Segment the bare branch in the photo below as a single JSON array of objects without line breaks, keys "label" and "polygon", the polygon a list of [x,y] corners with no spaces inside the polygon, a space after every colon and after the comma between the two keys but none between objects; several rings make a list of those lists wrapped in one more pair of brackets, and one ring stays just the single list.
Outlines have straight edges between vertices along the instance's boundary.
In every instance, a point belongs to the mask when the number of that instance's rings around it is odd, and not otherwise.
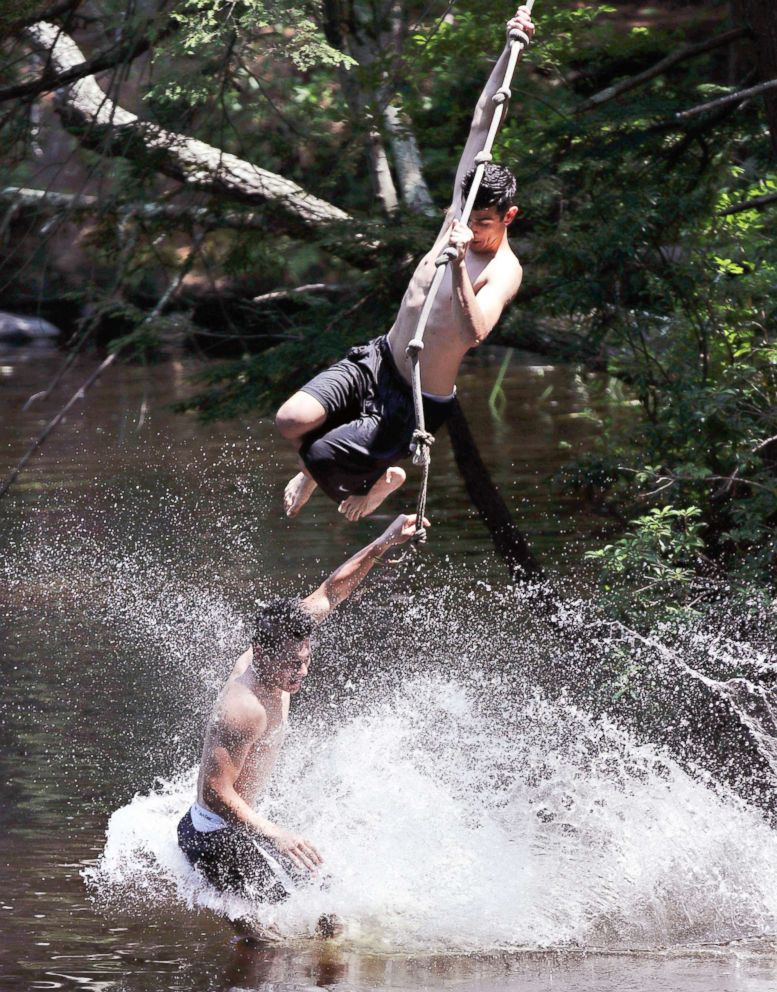
[{"label": "bare branch", "polygon": [[39,189],[19,187],[7,187],[0,191],[0,203],[43,214],[59,213],[66,215],[98,214],[118,217],[122,220],[163,220],[181,227],[204,224],[210,229],[226,228],[240,230],[267,230],[268,220],[261,214],[236,210],[220,211],[204,206],[187,206],[149,202],[119,204],[93,196],[68,194]]},{"label": "bare branch", "polygon": [[120,43],[107,50],[60,73],[52,73],[48,64],[40,78],[0,89],[0,103],[13,99],[34,96],[55,90],[83,78],[116,66],[117,64],[130,62],[150,49],[152,41],[149,37],[137,37]]},{"label": "bare branch", "polygon": [[[309,194],[294,182],[197,139],[163,129],[128,112],[107,97],[90,75],[70,85],[61,92],[58,110],[65,126],[87,147],[96,148],[105,154],[149,161],[155,170],[195,188],[239,202],[271,205],[289,229],[304,233],[327,224],[347,222],[351,219],[347,213],[324,200]],[[85,61],[76,43],[53,24],[42,22],[26,29],[26,33],[44,57],[50,58],[56,72],[61,73]]]},{"label": "bare branch", "polygon": [[756,453],[760,452],[769,447],[777,444],[777,435],[774,435],[760,442],[753,450]]},{"label": "bare branch", "polygon": [[[36,452],[45,442],[48,437],[56,428],[77,401],[84,398],[87,391],[114,362],[123,349],[119,348],[107,356],[103,361],[87,378],[55,416],[47,424],[34,440],[0,488],[0,498],[6,494],[24,468]],[[139,326],[143,326],[157,318],[163,311],[181,285],[185,276],[189,272],[200,249],[206,233],[202,231],[194,241],[186,258],[173,277],[165,291],[153,309],[143,320]]]},{"label": "bare branch", "polygon": [[766,82],[729,94],[725,96],[694,107],[674,115],[676,120],[685,120],[707,112],[745,101],[762,94],[770,90],[777,89],[777,79],[773,79]]},{"label": "bare branch", "polygon": [[346,287],[339,284],[313,283],[299,286],[291,289],[268,292],[253,298],[252,302],[257,303],[261,303],[292,298],[297,295],[314,294],[322,293],[322,294],[342,292]]},{"label": "bare branch", "polygon": [[575,114],[583,114],[616,98],[642,85],[663,74],[679,63],[728,44],[744,36],[748,31],[744,28],[735,28],[701,44],[684,46],[643,72],[602,90],[581,103],[575,110]]},{"label": "bare branch", "polygon": [[759,209],[773,202],[777,201],[777,192],[776,192],[750,199],[729,207],[719,212],[718,215],[723,217],[728,216],[753,209]]}]

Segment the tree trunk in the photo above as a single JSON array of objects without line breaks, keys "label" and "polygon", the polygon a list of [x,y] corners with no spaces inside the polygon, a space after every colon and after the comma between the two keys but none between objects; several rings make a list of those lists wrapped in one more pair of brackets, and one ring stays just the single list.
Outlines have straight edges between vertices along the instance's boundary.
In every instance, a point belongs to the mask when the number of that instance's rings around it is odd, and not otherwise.
[{"label": "tree trunk", "polygon": [[389,134],[397,173],[404,202],[413,211],[431,216],[435,214],[435,208],[427,185],[423,175],[421,157],[417,142],[408,122],[394,104],[388,103],[383,110],[383,121]]},{"label": "tree trunk", "polygon": [[135,218],[146,221],[163,220],[173,227],[187,229],[196,224],[204,226],[211,230],[221,229],[269,231],[267,219],[261,213],[236,210],[222,210],[201,206],[182,206],[172,203],[145,202],[117,203],[93,195],[64,193],[51,190],[8,186],[0,191],[0,205],[6,205],[20,212],[44,215],[49,214],[60,215],[63,222],[87,215],[115,216],[123,221]]},{"label": "tree trunk", "polygon": [[[382,110],[384,126],[389,136],[397,175],[404,202],[411,210],[431,216],[435,213],[434,204],[423,174],[421,154],[414,134],[407,117],[392,100],[392,90],[396,88],[396,81],[385,80],[379,91],[378,95]],[[390,31],[383,34],[382,45],[390,45],[401,65],[403,43],[407,34],[406,12],[404,5],[398,2],[391,2],[389,15]]]},{"label": "tree trunk", "polygon": [[359,25],[351,3],[341,0],[326,0],[324,5],[326,38],[333,46],[348,53],[357,63],[359,68],[340,69],[341,86],[353,115],[368,120],[368,142],[373,186],[386,214],[394,212],[400,203],[380,127],[380,117],[390,141],[394,166],[405,205],[415,212],[432,214],[434,210],[432,199],[423,176],[420,151],[408,121],[391,101],[392,94],[385,81],[375,89],[374,80],[367,87],[359,80],[359,69],[373,76],[376,62],[391,48],[400,51],[403,29],[401,5],[392,4],[390,12],[385,11],[376,18],[384,27],[376,34]]},{"label": "tree trunk", "polygon": [[490,533],[496,550],[506,563],[513,581],[522,582],[541,579],[543,573],[527,542],[513,521],[509,510],[492,479],[481,457],[461,406],[457,399],[453,405],[453,411],[447,423],[457,466],[461,474],[471,500]]},{"label": "tree trunk", "polygon": [[[739,16],[748,26],[752,32],[757,61],[759,79],[764,82],[777,79],[777,5],[774,0],[735,0],[735,8]],[[773,148],[777,154],[777,91],[773,90],[764,94],[767,118],[771,134]]]}]

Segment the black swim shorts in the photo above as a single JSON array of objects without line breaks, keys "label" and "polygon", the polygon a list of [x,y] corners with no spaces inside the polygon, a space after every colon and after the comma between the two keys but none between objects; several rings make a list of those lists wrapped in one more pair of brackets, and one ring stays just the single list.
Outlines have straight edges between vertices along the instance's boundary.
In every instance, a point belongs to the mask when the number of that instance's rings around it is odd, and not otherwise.
[{"label": "black swim shorts", "polygon": [[[415,424],[412,390],[397,369],[386,338],[382,336],[350,350],[346,357],[312,379],[301,389],[320,401],[327,413],[327,419],[323,426],[305,436],[299,455],[311,475],[325,493],[337,502],[352,494],[364,494],[397,460],[408,456]],[[433,434],[446,421],[454,399],[424,396],[425,428]]]},{"label": "black swim shorts", "polygon": [[229,825],[213,831],[198,831],[193,826],[191,812],[187,812],[179,822],[177,830],[179,846],[191,864],[203,874],[212,885],[222,891],[227,890],[265,903],[277,903],[286,899],[298,883],[310,880],[268,841],[241,829]]}]

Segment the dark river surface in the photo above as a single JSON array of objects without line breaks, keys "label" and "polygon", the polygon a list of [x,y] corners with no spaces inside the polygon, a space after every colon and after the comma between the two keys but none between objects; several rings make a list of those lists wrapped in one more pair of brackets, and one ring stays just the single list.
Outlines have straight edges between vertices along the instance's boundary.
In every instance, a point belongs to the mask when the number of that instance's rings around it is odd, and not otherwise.
[{"label": "dark river surface", "polygon": [[[4,684],[0,704],[0,926],[0,989],[118,990],[476,989],[547,992],[651,990],[757,992],[777,991],[777,842],[762,818],[743,802],[699,783],[670,760],[611,724],[535,694],[508,665],[522,635],[520,606],[462,487],[444,430],[433,450],[429,547],[398,569],[380,569],[319,639],[309,683],[294,703],[289,738],[264,810],[316,839],[335,878],[329,891],[297,897],[269,917],[287,937],[279,946],[259,947],[237,942],[226,919],[241,909],[203,890],[175,848],[174,825],[192,798],[199,743],[210,704],[232,660],[245,646],[245,624],[255,602],[279,591],[307,591],[415,500],[416,475],[374,518],[352,526],[317,494],[295,523],[282,518],[279,499],[295,458],[277,442],[270,421],[254,418],[206,426],[169,408],[191,390],[192,363],[171,362],[157,367],[113,367],[73,411],[0,503],[0,648]],[[466,364],[458,386],[483,456],[542,563],[576,581],[583,550],[598,543],[610,524],[549,481],[560,465],[592,445],[599,415],[622,414],[618,395],[600,378],[516,353],[506,376],[504,420],[492,415],[487,399],[505,352],[488,348]],[[46,385],[62,359],[56,351],[0,351],[0,477],[4,478],[46,421],[94,366],[90,358],[77,362],[53,397],[22,410],[23,401]],[[331,909],[348,921],[346,937],[325,942],[310,935],[317,914]]]}]

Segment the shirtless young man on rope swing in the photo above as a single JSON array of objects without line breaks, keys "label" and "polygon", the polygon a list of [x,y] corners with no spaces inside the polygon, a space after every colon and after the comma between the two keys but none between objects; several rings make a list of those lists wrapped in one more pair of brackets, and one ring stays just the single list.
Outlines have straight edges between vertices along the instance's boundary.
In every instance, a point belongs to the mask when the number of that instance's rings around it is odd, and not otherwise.
[{"label": "shirtless young man on rope swing", "polygon": [[[447,246],[455,250],[428,321],[420,364],[427,431],[435,432],[446,420],[455,396],[455,381],[465,353],[485,340],[522,283],[522,269],[509,244],[506,231],[517,214],[515,178],[505,166],[487,165],[468,227],[456,219],[462,214],[455,195],[434,245],[416,268],[389,333],[349,352],[347,357],[312,379],[280,407],[275,420],[281,435],[296,446],[304,469],[287,484],[283,501],[288,516],[296,516],[318,486],[339,504],[339,510],[352,522],[370,514],[405,481],[406,473],[394,462],[408,455],[415,424],[407,345],[414,336],[426,295],[436,272],[435,261]],[[509,45],[496,63],[475,110],[471,128],[458,168],[454,187],[465,200],[475,173],[476,156],[483,149],[493,112],[493,98],[503,80],[509,56]],[[507,25],[508,34],[515,27],[531,38],[535,31],[528,9],[521,7]]]}]

